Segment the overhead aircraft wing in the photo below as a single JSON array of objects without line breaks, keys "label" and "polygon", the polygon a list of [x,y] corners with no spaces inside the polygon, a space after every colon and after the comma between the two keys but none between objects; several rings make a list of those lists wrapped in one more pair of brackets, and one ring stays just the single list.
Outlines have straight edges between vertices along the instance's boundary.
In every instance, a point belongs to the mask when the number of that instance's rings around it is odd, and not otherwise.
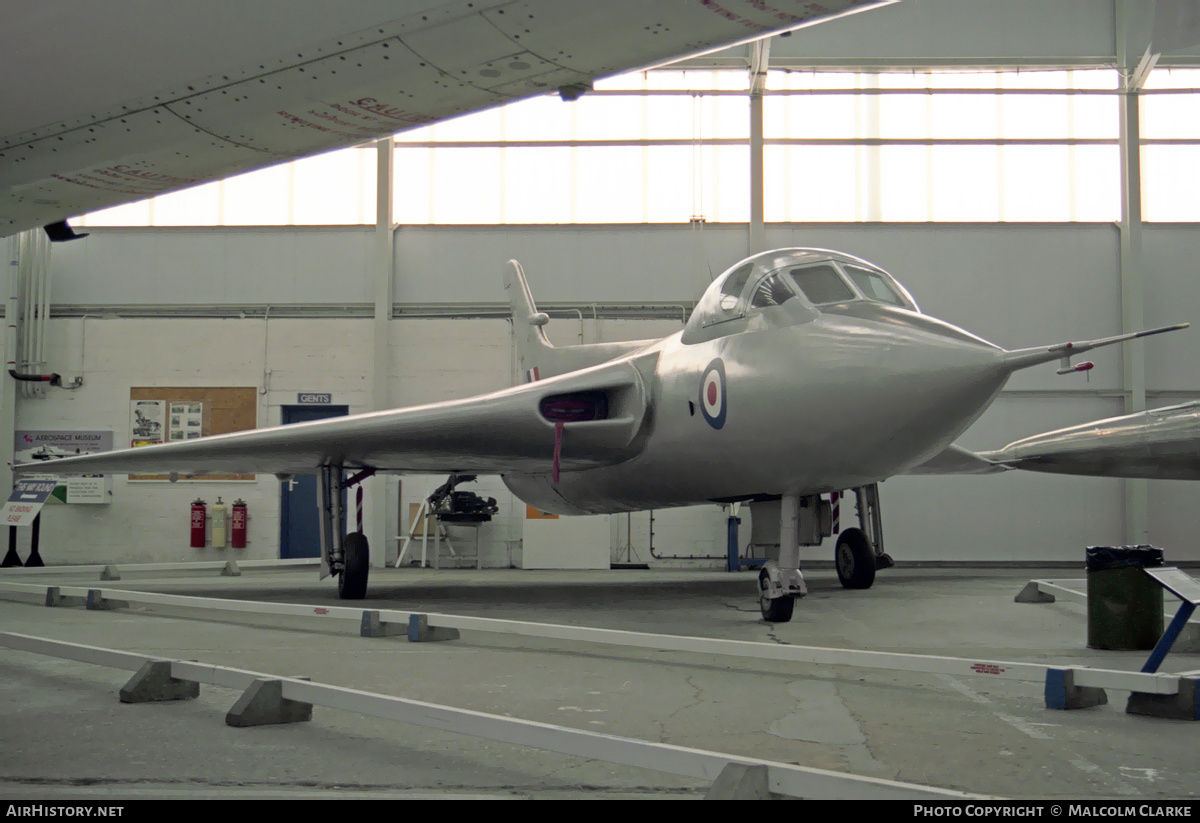
[{"label": "overhead aircraft wing", "polygon": [[502,473],[510,471],[552,474],[556,463],[565,471],[619,463],[640,453],[649,419],[647,376],[653,373],[657,351],[478,397],[395,410],[212,436],[199,439],[16,465],[14,471],[65,475],[99,473],[172,473],[182,475],[213,473],[313,473],[318,466],[328,465],[411,473]]},{"label": "overhead aircraft wing", "polygon": [[1008,467],[1034,471],[1075,475],[1160,479],[1200,480],[1200,401],[1087,423],[1025,438],[996,451],[982,453],[979,457]]},{"label": "overhead aircraft wing", "polygon": [[0,74],[22,81],[8,83],[0,113],[0,236],[338,147],[363,143],[421,125],[556,90],[568,100],[590,89],[595,79],[767,36],[895,0],[669,0],[651,3],[640,0],[403,0],[349,3],[326,0],[209,0],[197,4],[152,3],[130,0],[57,0],[53,3],[8,4],[0,34]]}]

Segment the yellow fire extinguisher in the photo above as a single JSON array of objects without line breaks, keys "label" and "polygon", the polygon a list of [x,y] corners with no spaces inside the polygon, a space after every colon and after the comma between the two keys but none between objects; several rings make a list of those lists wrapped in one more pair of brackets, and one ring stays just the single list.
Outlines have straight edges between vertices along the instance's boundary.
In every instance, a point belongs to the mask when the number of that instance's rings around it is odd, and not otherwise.
[{"label": "yellow fire extinguisher", "polygon": [[227,523],[227,508],[219,496],[217,500],[213,506],[211,512],[211,546],[214,548],[222,548],[226,546]]}]

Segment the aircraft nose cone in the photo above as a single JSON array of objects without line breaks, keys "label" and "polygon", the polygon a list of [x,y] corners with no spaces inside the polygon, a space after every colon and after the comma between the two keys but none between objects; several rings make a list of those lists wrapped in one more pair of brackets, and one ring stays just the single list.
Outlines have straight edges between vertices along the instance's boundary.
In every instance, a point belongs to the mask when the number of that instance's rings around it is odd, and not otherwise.
[{"label": "aircraft nose cone", "polygon": [[923,459],[937,453],[956,438],[988,407],[1007,380],[1008,372],[1002,365],[1002,349],[956,330],[945,334],[936,328],[913,333],[907,340],[894,344],[885,359],[890,364],[893,377],[883,379],[890,399],[888,415],[898,440],[907,440]]},{"label": "aircraft nose cone", "polygon": [[987,408],[1008,377],[1002,363],[1003,349],[955,327],[923,316],[908,315],[885,315],[880,322],[850,322],[832,331],[842,341],[838,355],[842,365],[835,389],[832,381],[827,387],[838,394],[836,410],[831,409],[854,442],[852,459],[883,477],[924,461],[944,449]]}]

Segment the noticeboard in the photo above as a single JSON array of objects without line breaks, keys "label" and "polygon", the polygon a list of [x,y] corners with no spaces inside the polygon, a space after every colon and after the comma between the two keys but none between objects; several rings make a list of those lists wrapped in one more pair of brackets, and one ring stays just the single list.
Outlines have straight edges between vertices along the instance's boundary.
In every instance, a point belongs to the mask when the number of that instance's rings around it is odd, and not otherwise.
[{"label": "noticeboard", "polygon": [[[258,391],[255,387],[135,387],[130,389],[130,434],[133,447],[253,429],[257,427]],[[254,474],[205,474],[201,480],[240,481],[254,481]],[[168,481],[171,477],[166,474],[130,474],[130,481]]]}]

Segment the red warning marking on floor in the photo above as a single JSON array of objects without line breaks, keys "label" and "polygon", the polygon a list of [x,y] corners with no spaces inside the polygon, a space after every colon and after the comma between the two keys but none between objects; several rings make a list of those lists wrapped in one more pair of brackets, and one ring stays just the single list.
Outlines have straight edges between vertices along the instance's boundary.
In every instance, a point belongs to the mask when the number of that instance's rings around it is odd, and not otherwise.
[{"label": "red warning marking on floor", "polygon": [[1004,672],[1004,668],[994,664],[976,663],[977,664],[972,664],[970,668],[974,671],[981,674],[1000,674]]}]

